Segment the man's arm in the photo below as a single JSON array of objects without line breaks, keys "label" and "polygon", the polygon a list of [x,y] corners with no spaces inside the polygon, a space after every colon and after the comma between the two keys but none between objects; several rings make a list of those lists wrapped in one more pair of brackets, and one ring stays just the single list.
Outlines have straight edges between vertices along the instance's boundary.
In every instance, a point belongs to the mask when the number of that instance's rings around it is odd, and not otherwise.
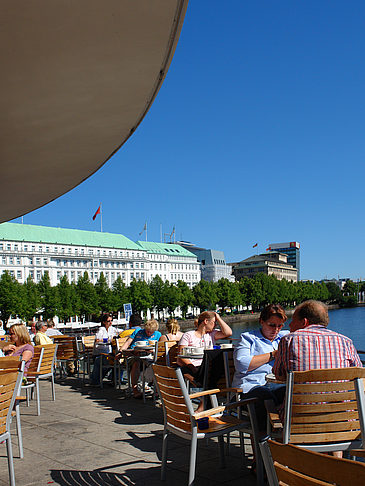
[{"label": "man's arm", "polygon": [[275,360],[272,371],[275,376],[277,380],[284,381],[286,381],[287,369],[287,365],[285,357],[286,356],[286,352],[287,342],[284,336],[280,341],[277,352],[275,358]]}]

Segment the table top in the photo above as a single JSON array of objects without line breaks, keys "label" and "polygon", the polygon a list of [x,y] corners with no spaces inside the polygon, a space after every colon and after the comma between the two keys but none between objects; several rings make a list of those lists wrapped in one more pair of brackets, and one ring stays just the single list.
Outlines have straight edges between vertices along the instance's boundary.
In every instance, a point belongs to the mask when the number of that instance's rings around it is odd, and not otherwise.
[{"label": "table top", "polygon": [[176,356],[180,358],[195,359],[200,359],[204,357],[204,353],[200,354],[180,354]]}]

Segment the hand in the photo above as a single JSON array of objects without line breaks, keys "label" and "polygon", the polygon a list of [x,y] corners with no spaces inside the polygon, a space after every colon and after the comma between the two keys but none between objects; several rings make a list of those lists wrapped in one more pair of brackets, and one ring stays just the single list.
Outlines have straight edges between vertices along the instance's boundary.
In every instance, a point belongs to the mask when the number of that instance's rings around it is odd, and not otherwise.
[{"label": "hand", "polygon": [[11,351],[12,352],[16,350],[16,346],[13,344],[9,344],[5,346],[4,345],[3,351],[7,352]]}]

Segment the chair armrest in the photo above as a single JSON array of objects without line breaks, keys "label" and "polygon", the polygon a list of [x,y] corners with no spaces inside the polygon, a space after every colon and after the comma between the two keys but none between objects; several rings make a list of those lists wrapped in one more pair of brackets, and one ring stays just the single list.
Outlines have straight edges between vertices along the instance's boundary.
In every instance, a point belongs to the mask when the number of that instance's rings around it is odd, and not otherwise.
[{"label": "chair armrest", "polygon": [[26,401],[26,396],[17,396],[16,399],[16,401]]},{"label": "chair armrest", "polygon": [[241,388],[235,388],[232,387],[228,388],[220,389],[220,392],[218,393],[225,393],[229,392],[238,393],[243,393],[243,389]]},{"label": "chair armrest", "polygon": [[352,449],[348,451],[350,455],[350,456],[365,457],[365,449]]},{"label": "chair armrest", "polygon": [[200,412],[195,413],[194,412],[193,417],[197,420],[201,418],[208,417],[216,414],[221,413],[225,410],[225,407],[224,406],[221,406],[217,407]]},{"label": "chair armrest", "polygon": [[219,393],[220,390],[218,389],[210,389],[212,390],[207,390],[199,392],[194,393],[189,395],[190,398],[196,398],[202,396],[210,395]]},{"label": "chair armrest", "polygon": [[278,429],[283,428],[283,425],[280,419],[280,417],[278,413],[273,412],[269,412],[268,415],[272,429]]}]

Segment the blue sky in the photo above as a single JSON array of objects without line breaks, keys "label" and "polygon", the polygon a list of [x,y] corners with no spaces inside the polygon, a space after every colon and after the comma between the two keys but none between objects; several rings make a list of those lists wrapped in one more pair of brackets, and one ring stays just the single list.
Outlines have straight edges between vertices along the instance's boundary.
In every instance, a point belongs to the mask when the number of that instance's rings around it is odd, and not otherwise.
[{"label": "blue sky", "polygon": [[164,83],[151,109],[133,136],[108,163],[81,185],[48,205],[24,216],[24,223],[94,230],[100,230],[100,221],[91,219],[101,200],[103,207],[103,230],[123,234],[136,241],[147,219],[149,241],[160,241],[160,223],[166,233],[176,226],[176,236],[204,247],[224,250],[227,261],[239,261],[257,252],[252,247],[257,241],[259,251],[264,251],[269,243],[297,240],[301,243],[301,278],[338,277],[365,278],[363,204],[364,167],[365,3],[358,1],[235,1],[191,1],[175,55]]}]

